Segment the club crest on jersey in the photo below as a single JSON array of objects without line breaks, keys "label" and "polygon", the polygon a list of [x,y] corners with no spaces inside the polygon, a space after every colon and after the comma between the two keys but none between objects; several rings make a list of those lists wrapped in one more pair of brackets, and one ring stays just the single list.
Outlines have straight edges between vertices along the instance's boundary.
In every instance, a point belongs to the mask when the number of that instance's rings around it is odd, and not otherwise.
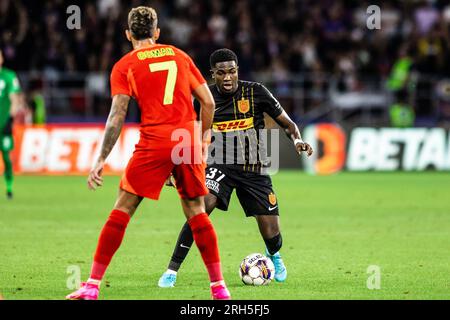
[{"label": "club crest on jersey", "polygon": [[268,199],[271,205],[275,205],[277,203],[277,199],[275,194],[274,193],[270,193],[268,196]]},{"label": "club crest on jersey", "polygon": [[250,101],[247,99],[241,99],[243,100],[238,100],[238,108],[241,113],[247,113],[250,109]]}]

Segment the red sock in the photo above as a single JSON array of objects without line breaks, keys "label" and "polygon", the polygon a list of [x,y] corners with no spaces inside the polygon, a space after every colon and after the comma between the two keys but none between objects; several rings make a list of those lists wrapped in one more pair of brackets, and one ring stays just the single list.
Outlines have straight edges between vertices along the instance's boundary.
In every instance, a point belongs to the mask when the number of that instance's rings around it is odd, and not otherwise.
[{"label": "red sock", "polygon": [[117,250],[119,248],[125,233],[126,228],[131,217],[127,213],[117,210],[113,210],[107,220],[100,234],[96,251],[94,257],[94,261],[92,265],[90,278],[101,281],[113,256]]},{"label": "red sock", "polygon": [[189,219],[188,222],[192,231],[195,242],[201,254],[203,260],[208,272],[211,283],[223,280],[217,238],[214,228],[207,214],[205,213],[201,213]]}]

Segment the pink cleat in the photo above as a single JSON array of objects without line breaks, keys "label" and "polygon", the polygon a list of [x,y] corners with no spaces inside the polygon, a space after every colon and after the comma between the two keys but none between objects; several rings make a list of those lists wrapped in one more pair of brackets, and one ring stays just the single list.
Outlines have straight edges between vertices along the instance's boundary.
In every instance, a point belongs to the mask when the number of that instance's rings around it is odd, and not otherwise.
[{"label": "pink cleat", "polygon": [[229,291],[226,286],[225,283],[221,282],[221,283],[215,285],[211,287],[212,299],[215,300],[231,300],[231,296]]},{"label": "pink cleat", "polygon": [[99,286],[96,284],[94,284],[83,282],[78,290],[66,296],[66,299],[73,300],[97,300],[98,298],[99,290]]}]

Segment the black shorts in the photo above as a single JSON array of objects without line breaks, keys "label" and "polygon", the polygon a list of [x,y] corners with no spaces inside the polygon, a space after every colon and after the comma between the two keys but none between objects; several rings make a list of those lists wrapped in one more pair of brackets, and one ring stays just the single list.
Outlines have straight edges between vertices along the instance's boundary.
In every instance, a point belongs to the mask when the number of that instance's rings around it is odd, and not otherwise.
[{"label": "black shorts", "polygon": [[0,151],[3,152],[9,152],[13,150],[14,146],[14,142],[12,134],[12,118],[10,118],[6,124],[4,128],[0,128]]},{"label": "black shorts", "polygon": [[247,217],[258,215],[278,215],[278,201],[272,187],[272,182],[270,176],[252,172],[247,172],[227,166],[221,165],[211,165],[206,168],[206,185],[210,192],[217,197],[217,208],[221,210],[227,211],[232,192],[236,188],[236,194]]},{"label": "black shorts", "polygon": [[10,117],[3,128],[0,131],[0,135],[7,136],[12,136],[12,131],[13,119],[14,118]]}]

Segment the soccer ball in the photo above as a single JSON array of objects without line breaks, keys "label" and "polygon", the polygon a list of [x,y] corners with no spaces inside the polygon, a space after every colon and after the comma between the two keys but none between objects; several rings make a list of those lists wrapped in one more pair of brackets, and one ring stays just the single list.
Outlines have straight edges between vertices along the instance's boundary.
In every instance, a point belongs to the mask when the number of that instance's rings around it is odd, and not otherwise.
[{"label": "soccer ball", "polygon": [[269,284],[274,277],[275,269],[273,264],[271,260],[265,256],[259,253],[253,253],[244,258],[240,265],[239,272],[240,277],[244,284],[257,286]]}]

